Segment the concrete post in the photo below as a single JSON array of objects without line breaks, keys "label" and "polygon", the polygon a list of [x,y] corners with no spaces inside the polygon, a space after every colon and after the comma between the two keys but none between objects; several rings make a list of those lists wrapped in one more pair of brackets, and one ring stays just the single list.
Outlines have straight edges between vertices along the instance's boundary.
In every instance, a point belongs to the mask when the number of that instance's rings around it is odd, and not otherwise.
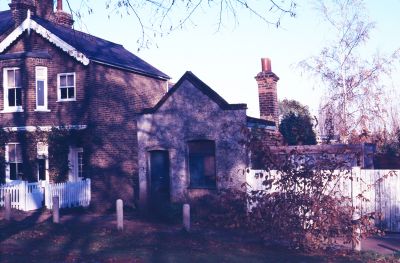
[{"label": "concrete post", "polygon": [[190,205],[188,204],[184,204],[183,207],[183,226],[185,231],[190,232]]},{"label": "concrete post", "polygon": [[59,209],[59,197],[57,196],[53,196],[52,200],[53,206],[52,205],[53,210],[52,208],[53,214],[53,223],[59,224],[58,223],[60,222]]},{"label": "concrete post", "polygon": [[5,193],[5,220],[10,221],[11,219],[11,194],[9,193]]},{"label": "concrete post", "polygon": [[117,221],[117,229],[119,230],[123,230],[123,200],[119,199],[116,202]]},{"label": "concrete post", "polygon": [[359,227],[357,226],[353,231],[353,236],[352,247],[354,251],[361,251],[361,231]]},{"label": "concrete post", "polygon": [[[354,167],[352,170],[351,191],[352,201],[352,205],[354,209],[353,213],[352,218],[354,222],[358,222],[359,221],[361,216],[360,211],[359,209],[361,200],[360,200],[356,197],[361,193],[360,178],[360,174],[361,172],[359,167]],[[359,225],[358,227],[358,223],[353,229],[352,249],[355,251],[361,251],[361,229]]]}]

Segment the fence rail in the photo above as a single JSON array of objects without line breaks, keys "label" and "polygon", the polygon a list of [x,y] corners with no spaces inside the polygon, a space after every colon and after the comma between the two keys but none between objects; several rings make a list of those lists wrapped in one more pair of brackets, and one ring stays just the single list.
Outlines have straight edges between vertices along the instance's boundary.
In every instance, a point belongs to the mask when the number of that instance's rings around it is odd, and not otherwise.
[{"label": "fence rail", "polygon": [[[387,231],[400,232],[400,170],[364,170],[357,167],[351,170],[351,179],[347,176],[342,176],[340,182],[337,186],[343,196],[353,197],[354,204],[360,214],[365,214],[371,212],[375,212],[382,215],[382,219],[376,221],[376,224]],[[246,176],[246,180],[249,190],[265,190],[265,186],[262,183],[264,179],[260,176],[266,171],[258,170],[249,170]],[[355,197],[361,193],[366,199],[364,200]],[[270,189],[269,191],[273,192],[277,189]],[[271,173],[278,173],[275,171],[271,171]],[[337,173],[341,174],[338,170]]]}]

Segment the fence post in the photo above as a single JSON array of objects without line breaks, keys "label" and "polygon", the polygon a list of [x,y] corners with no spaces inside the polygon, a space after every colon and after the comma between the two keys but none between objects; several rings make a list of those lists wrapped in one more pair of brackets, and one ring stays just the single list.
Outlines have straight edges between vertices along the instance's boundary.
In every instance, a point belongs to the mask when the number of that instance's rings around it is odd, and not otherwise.
[{"label": "fence post", "polygon": [[54,196],[52,199],[52,204],[53,202],[52,206],[53,216],[53,223],[54,223],[58,224],[59,222],[59,198],[58,196]]},{"label": "fence post", "polygon": [[51,204],[50,197],[51,199],[50,195],[51,195],[49,183],[46,181],[44,184],[44,194],[45,204],[46,208],[51,209],[52,209]]},{"label": "fence post", "polygon": [[123,230],[123,201],[120,199],[119,198],[116,202],[117,221],[117,229],[119,230]]},{"label": "fence post", "polygon": [[10,221],[11,219],[11,194],[8,192],[6,192],[4,198],[5,196],[5,220]]},{"label": "fence post", "polygon": [[352,218],[355,225],[353,228],[352,249],[355,251],[361,251],[361,231],[360,226],[358,226],[360,218],[360,202],[357,198],[357,197],[360,193],[360,183],[361,171],[359,167],[354,167],[352,170],[351,191],[352,202],[353,208],[353,213]]},{"label": "fence post", "polygon": [[183,226],[185,231],[190,232],[190,205],[188,204],[184,204],[183,207]]}]

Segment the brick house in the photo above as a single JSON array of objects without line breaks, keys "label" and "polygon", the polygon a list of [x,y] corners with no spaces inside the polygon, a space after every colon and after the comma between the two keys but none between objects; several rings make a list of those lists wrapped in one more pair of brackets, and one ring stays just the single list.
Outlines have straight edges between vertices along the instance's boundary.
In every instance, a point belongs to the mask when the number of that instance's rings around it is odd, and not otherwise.
[{"label": "brick house", "polygon": [[63,150],[68,161],[69,168],[63,179],[77,180],[81,177],[92,177],[92,198],[94,206],[109,208],[116,198],[122,198],[130,205],[134,199],[134,185],[137,184],[138,172],[137,130],[136,123],[137,113],[156,104],[167,90],[168,76],[126,50],[120,45],[74,30],[72,16],[62,11],[62,1],[58,1],[56,11],[53,6],[53,0],[11,0],[10,10],[0,12],[0,81],[3,87],[0,91],[0,126],[9,134],[5,146],[1,151],[4,158],[0,174],[1,181],[20,180],[36,181],[41,180],[61,180],[57,177],[57,171],[52,175],[53,167],[59,167],[58,158],[53,158],[50,145],[30,135],[39,131],[50,134],[53,129],[61,129],[70,133],[79,134],[74,137],[68,136],[67,149]]}]

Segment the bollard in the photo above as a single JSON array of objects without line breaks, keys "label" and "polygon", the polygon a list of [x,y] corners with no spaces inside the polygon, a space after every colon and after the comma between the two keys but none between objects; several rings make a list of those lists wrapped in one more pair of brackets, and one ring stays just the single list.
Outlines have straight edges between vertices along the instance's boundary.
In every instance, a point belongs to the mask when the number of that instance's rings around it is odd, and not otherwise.
[{"label": "bollard", "polygon": [[53,212],[53,223],[59,224],[58,223],[60,222],[59,209],[59,197],[57,196],[53,196],[52,200],[53,204],[52,210]]},{"label": "bollard", "polygon": [[184,229],[186,232],[190,232],[190,205],[188,204],[184,204],[183,207],[183,225]]},{"label": "bollard", "polygon": [[360,252],[361,250],[361,229],[359,227],[355,227],[357,228],[353,230],[353,235],[352,247],[354,251],[356,251]]},{"label": "bollard", "polygon": [[9,193],[5,193],[5,220],[10,221],[11,219],[11,194]]},{"label": "bollard", "polygon": [[120,199],[119,198],[116,202],[117,221],[117,229],[119,230],[123,230],[123,201]]}]

